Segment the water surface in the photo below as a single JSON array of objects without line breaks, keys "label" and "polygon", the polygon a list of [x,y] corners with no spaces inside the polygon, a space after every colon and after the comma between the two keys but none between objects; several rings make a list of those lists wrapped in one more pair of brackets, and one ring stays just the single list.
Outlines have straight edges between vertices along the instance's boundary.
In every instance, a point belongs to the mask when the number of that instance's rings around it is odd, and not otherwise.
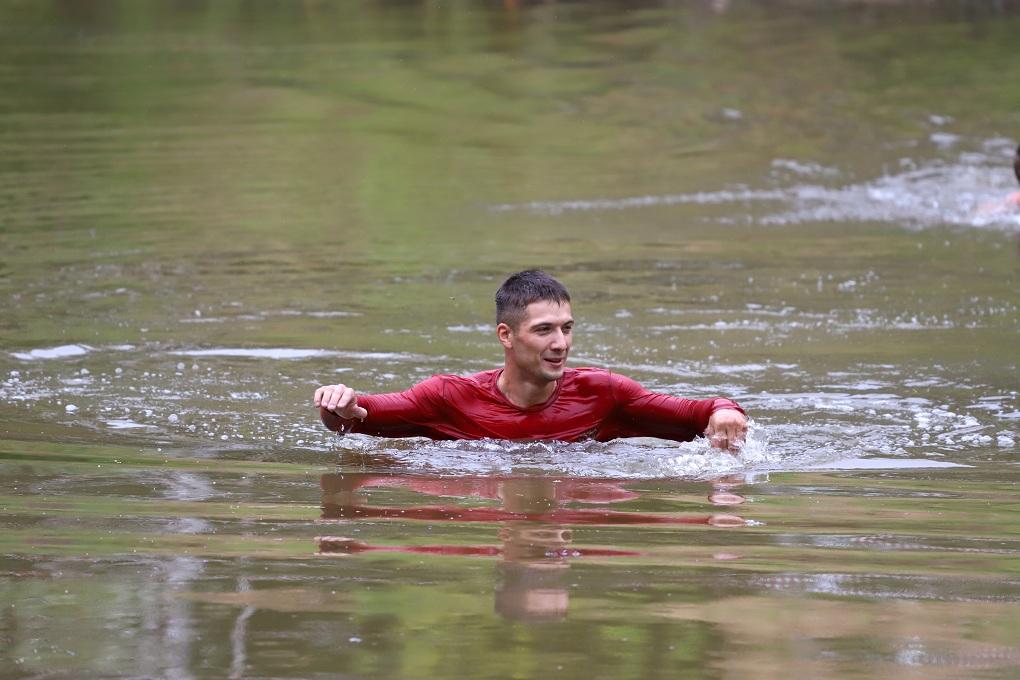
[{"label": "water surface", "polygon": [[[1014,52],[1020,18],[1013,3],[402,3],[91,2],[7,3],[0,16],[0,350],[0,676],[15,678],[538,677],[1013,677],[1020,663],[1017,614],[1018,262],[1020,215],[1002,202],[1017,187],[1009,166],[1020,129],[1020,78]],[[754,417],[751,438],[739,457],[653,439],[581,444],[338,439],[322,428],[310,403],[316,385],[343,380],[367,392],[398,389],[436,372],[469,373],[499,365],[491,296],[506,274],[529,266],[545,266],[571,288],[578,328],[572,364],[611,367],[671,395],[735,397]]]}]

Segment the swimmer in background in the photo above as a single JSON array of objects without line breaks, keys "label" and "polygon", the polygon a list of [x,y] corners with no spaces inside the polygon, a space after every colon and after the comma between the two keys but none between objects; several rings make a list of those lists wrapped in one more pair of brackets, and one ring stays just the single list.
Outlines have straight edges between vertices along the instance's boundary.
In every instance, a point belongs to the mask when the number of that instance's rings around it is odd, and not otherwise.
[{"label": "swimmer in background", "polygon": [[[978,209],[977,215],[983,217],[991,215],[1001,214],[1014,212],[1020,210],[1020,191],[1015,191],[1010,193],[1001,201],[981,205]],[[1020,184],[1020,146],[1018,146],[1013,159],[1013,168],[1018,184]]]},{"label": "swimmer in background", "polygon": [[313,396],[323,422],[330,430],[388,437],[422,436],[440,440],[484,439],[580,441],[589,440],[606,441],[620,437],[655,437],[687,442],[701,435],[709,438],[713,447],[734,452],[744,443],[748,421],[742,408],[728,398],[688,399],[650,392],[634,380],[601,368],[566,368],[574,327],[569,294],[561,283],[541,270],[528,270],[509,276],[496,293],[497,320],[496,335],[504,350],[504,367],[466,376],[436,375],[400,393],[360,395],[344,384],[320,386]]},{"label": "swimmer in background", "polygon": [[[1019,145],[1014,156],[1013,166],[1015,177],[1020,185],[1020,147]],[[1016,208],[1020,208],[1020,191],[1010,193],[1006,200],[1011,205]]]}]

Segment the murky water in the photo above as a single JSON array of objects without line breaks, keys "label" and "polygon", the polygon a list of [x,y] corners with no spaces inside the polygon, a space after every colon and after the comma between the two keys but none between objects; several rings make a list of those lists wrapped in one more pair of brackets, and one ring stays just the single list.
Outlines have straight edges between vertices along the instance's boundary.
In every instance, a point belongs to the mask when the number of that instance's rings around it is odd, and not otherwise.
[{"label": "murky water", "polygon": [[[1017,496],[1020,214],[1003,201],[1017,187],[1009,164],[1020,132],[1020,68],[1014,55],[1020,16],[1014,3],[425,3],[421,4],[72,2],[6,3],[0,15],[0,427],[0,678],[538,677],[1014,677],[1020,664]],[[573,364],[613,367],[664,393],[735,397],[755,418],[749,442],[739,457],[653,439],[574,444],[337,439],[322,428],[309,402],[315,385],[342,380],[369,392],[398,389],[433,373],[483,371],[502,360],[492,336],[492,292],[510,271],[545,266],[571,288],[578,325]]]}]

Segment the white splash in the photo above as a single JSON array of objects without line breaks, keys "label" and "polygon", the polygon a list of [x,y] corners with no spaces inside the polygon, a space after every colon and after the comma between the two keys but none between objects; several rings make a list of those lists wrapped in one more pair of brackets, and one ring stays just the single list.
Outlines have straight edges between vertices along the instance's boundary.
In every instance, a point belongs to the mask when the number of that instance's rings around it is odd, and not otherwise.
[{"label": "white splash", "polygon": [[[573,199],[496,205],[489,207],[494,212],[524,211],[548,215],[580,211],[615,211],[679,205],[732,205],[735,213],[721,221],[757,222],[764,225],[812,222],[880,222],[916,228],[945,225],[1014,230],[1020,227],[1020,209],[1005,202],[1005,197],[1017,189],[1009,163],[1015,147],[1010,140],[995,138],[977,142],[978,151],[966,150],[968,140],[941,130],[926,140],[944,157],[931,160],[899,159],[897,165],[878,177],[860,182],[838,185],[841,171],[809,160],[777,159],[772,162],[773,180],[787,186],[771,189],[740,187],[721,190],[610,198]],[[748,204],[761,204],[762,208],[748,215]],[[963,149],[950,157],[954,149]]]},{"label": "white splash", "polygon": [[376,360],[409,361],[418,361],[437,358],[409,353],[389,352],[373,352],[335,351],[319,349],[287,348],[241,348],[221,347],[203,349],[171,351],[170,355],[197,357],[232,357],[283,360],[294,360],[331,357],[336,358],[371,361]]},{"label": "white splash", "polygon": [[62,359],[86,355],[94,349],[90,346],[77,344],[72,344],[46,348],[33,349],[27,352],[11,352],[13,357],[26,361],[56,359]]}]

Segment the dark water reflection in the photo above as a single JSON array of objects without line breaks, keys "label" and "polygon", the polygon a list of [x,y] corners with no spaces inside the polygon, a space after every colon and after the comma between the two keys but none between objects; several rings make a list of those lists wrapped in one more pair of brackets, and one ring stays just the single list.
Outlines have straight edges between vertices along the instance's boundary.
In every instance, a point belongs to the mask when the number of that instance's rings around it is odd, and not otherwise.
[{"label": "dark water reflection", "polygon": [[[392,470],[343,470],[318,476],[296,467],[268,479],[252,463],[242,476],[255,478],[246,495],[160,502],[130,503],[104,493],[86,504],[79,496],[53,501],[17,490],[3,498],[7,516],[0,581],[7,604],[0,624],[11,674],[105,675],[215,677],[310,676],[340,672],[385,677],[433,675],[501,677],[520,668],[553,668],[568,677],[586,677],[595,658],[599,677],[666,676],[699,667],[706,676],[739,677],[752,672],[858,673],[885,678],[916,672],[931,677],[1011,677],[1020,658],[1015,629],[1020,583],[1012,569],[1020,548],[1012,528],[1015,505],[1011,486],[970,478],[897,474],[793,473],[754,480],[733,477],[711,482],[617,480],[526,475],[449,477]],[[165,527],[124,522],[142,508],[163,513]],[[214,487],[231,475],[194,471],[188,474]],[[73,622],[53,615],[73,611]]]}]

